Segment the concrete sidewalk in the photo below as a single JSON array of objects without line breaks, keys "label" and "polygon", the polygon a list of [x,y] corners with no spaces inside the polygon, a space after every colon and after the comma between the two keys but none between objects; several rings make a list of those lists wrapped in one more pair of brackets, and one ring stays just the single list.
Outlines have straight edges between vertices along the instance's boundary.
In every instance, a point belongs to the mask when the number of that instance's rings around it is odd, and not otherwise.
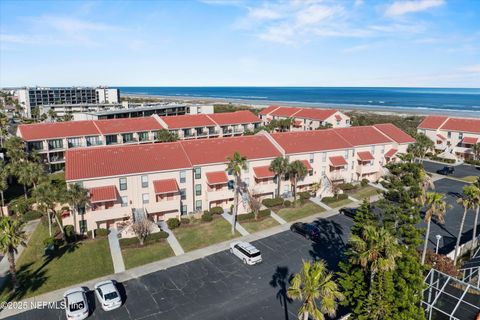
[{"label": "concrete sidewalk", "polygon": [[[89,288],[93,288],[94,284],[100,281],[112,279],[121,282],[136,278],[155,272],[166,269],[211,255],[229,249],[231,239],[217,244],[191,251],[181,255],[168,258],[121,272],[74,285],[70,287],[60,289],[24,300],[28,303],[32,301],[57,301],[61,300],[65,291],[70,288],[81,286],[85,286]],[[317,219],[326,218],[339,214],[338,211],[341,208],[336,208],[325,211],[287,223],[283,224],[251,234],[236,239],[248,242],[255,241],[289,230],[292,223],[297,222],[310,222]],[[0,319],[29,310],[17,310],[9,309],[0,312]],[[357,207],[361,205],[359,202],[349,203],[349,207]],[[380,195],[371,197],[371,202],[379,201]]]},{"label": "concrete sidewalk", "polygon": [[[9,271],[9,267],[8,256],[4,256],[0,262],[0,287],[2,287],[8,275]],[[33,232],[36,228],[40,222],[40,219],[36,219],[38,220],[34,220],[27,222],[23,228],[23,231],[25,231],[27,239],[26,244],[29,241]],[[17,260],[20,255],[21,255],[25,248],[21,246],[17,248],[17,254],[15,254],[15,261]]]},{"label": "concrete sidewalk", "polygon": [[111,227],[109,230],[108,238],[110,249],[112,259],[114,268],[114,272],[117,273],[123,272],[125,271],[125,267],[121,250],[119,242],[118,234],[118,230],[114,227]]},{"label": "concrete sidewalk", "polygon": [[174,252],[175,255],[178,256],[184,254],[184,251],[174,234],[168,227],[168,226],[165,221],[160,221],[159,224],[162,230],[168,233],[169,235],[167,239],[167,241],[171,247]]},{"label": "concrete sidewalk", "polygon": [[[249,234],[249,233],[243,226],[242,227],[238,221],[237,222],[235,225],[235,229],[243,236],[245,236]],[[222,217],[232,225],[233,225],[233,215],[231,215],[227,213],[223,212],[225,213],[222,213]]]}]

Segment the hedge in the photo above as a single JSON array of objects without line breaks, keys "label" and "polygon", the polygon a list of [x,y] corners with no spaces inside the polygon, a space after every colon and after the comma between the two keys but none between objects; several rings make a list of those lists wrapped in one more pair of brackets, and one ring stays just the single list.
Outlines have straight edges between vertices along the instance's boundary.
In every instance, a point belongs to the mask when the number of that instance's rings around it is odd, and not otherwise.
[{"label": "hedge", "polygon": [[455,163],[455,160],[451,159],[442,158],[437,156],[433,156],[429,158],[432,160],[438,161],[446,163],[453,164]]},{"label": "hedge", "polygon": [[357,186],[356,186],[351,183],[342,183],[338,185],[338,189],[339,188],[344,191],[349,191],[353,190],[357,188]]},{"label": "hedge", "polygon": [[188,218],[181,218],[180,220],[181,224],[188,224],[190,223],[190,219]]},{"label": "hedge", "polygon": [[301,199],[305,199],[305,200],[310,198],[311,196],[312,195],[308,192],[298,192],[298,194]]},{"label": "hedge", "polygon": [[204,222],[211,222],[213,219],[212,214],[210,212],[206,212],[202,215],[201,220]]},{"label": "hedge", "polygon": [[[255,218],[255,214],[252,212],[245,214],[241,214],[237,216],[237,221],[241,221],[252,220]],[[263,209],[265,210],[260,210],[258,213],[258,218],[262,218],[270,216],[270,210],[268,209]]]},{"label": "hedge", "polygon": [[290,200],[285,200],[283,204],[285,207],[290,207],[292,203],[291,202]]},{"label": "hedge", "polygon": [[99,237],[104,237],[108,235],[109,231],[107,229],[101,228],[99,228],[95,230],[95,235]]},{"label": "hedge", "polygon": [[73,239],[75,234],[74,227],[73,225],[65,225],[64,228],[65,237],[69,240]]},{"label": "hedge", "polygon": [[262,204],[266,206],[266,207],[270,207],[279,206],[283,205],[284,201],[282,198],[270,198],[262,200]]},{"label": "hedge", "polygon": [[29,221],[38,219],[42,217],[43,215],[43,213],[39,211],[28,211],[28,212],[22,215],[21,217],[23,221],[27,222]]},{"label": "hedge", "polygon": [[336,197],[326,197],[322,198],[322,202],[324,202],[326,204],[333,203],[342,200],[348,199],[348,195],[346,194],[340,194]]},{"label": "hedge", "polygon": [[224,210],[222,207],[216,206],[218,207],[212,207],[210,210],[210,214],[214,215],[216,214],[218,215],[223,214]]},{"label": "hedge", "polygon": [[167,220],[167,224],[168,228],[172,230],[180,226],[180,220],[176,218],[171,218]]},{"label": "hedge", "polygon": [[[144,245],[152,243],[168,238],[169,234],[168,233],[164,231],[159,231],[161,232],[153,233],[147,236],[144,242]],[[131,238],[127,238],[119,239],[120,245],[123,246],[128,246],[139,245],[140,243],[138,238],[137,237],[133,237]]]},{"label": "hedge", "polygon": [[479,166],[480,166],[480,160],[466,159],[464,162],[468,164]]},{"label": "hedge", "polygon": [[361,180],[361,186],[364,187],[368,185],[369,184],[369,180],[364,178],[364,179]]}]

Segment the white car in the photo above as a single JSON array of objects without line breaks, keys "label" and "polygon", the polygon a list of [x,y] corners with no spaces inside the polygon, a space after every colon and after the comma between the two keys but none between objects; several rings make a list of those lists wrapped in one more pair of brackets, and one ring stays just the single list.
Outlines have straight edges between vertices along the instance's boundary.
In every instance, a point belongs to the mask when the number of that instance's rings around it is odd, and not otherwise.
[{"label": "white car", "polygon": [[70,320],[70,319],[79,320],[86,319],[89,315],[89,308],[84,288],[79,287],[68,290],[64,293],[64,297],[66,314],[66,318]]},{"label": "white car", "polygon": [[121,297],[113,281],[112,280],[108,280],[96,284],[94,288],[95,294],[97,298],[100,303],[103,310],[108,311],[113,310],[119,308],[122,304]]},{"label": "white car", "polygon": [[244,264],[253,265],[262,262],[262,259],[260,251],[258,249],[248,242],[237,241],[230,244],[230,252],[242,260]]}]

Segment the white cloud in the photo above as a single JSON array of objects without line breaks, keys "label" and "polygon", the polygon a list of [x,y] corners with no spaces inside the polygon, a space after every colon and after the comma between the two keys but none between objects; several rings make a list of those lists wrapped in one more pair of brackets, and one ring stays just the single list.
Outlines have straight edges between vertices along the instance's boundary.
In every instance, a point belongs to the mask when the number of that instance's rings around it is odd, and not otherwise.
[{"label": "white cloud", "polygon": [[386,8],[385,13],[388,16],[392,16],[392,17],[405,15],[405,14],[424,11],[433,8],[441,6],[445,3],[444,0],[397,0]]},{"label": "white cloud", "polygon": [[480,64],[476,64],[478,65],[473,65],[464,67],[459,70],[465,72],[469,73],[480,74]]},{"label": "white cloud", "polygon": [[296,20],[299,25],[309,25],[316,24],[334,15],[339,9],[333,7],[329,7],[321,5],[314,5],[307,7],[298,12],[296,16]]},{"label": "white cloud", "polygon": [[266,41],[287,44],[294,44],[295,29],[288,25],[277,25],[268,27],[263,33],[257,34],[259,38]]},{"label": "white cloud", "polygon": [[254,19],[265,20],[274,20],[278,19],[282,17],[282,13],[272,8],[266,7],[260,7],[258,8],[249,8],[249,16]]},{"label": "white cloud", "polygon": [[59,31],[64,32],[70,33],[74,32],[91,31],[106,31],[118,29],[118,28],[113,26],[101,23],[91,22],[93,21],[82,20],[77,18],[65,16],[42,16],[33,20],[37,22],[37,23],[49,26]]}]

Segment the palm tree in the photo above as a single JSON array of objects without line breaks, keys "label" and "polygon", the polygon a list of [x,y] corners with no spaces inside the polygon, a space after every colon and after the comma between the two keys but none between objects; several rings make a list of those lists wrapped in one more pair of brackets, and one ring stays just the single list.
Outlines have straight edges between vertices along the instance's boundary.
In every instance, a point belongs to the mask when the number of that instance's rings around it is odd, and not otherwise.
[{"label": "palm tree", "polygon": [[[475,184],[473,184],[471,189],[472,203],[475,208],[475,216],[473,229],[472,240],[472,248],[476,248],[477,242],[477,227],[480,208],[480,188]],[[479,177],[479,181],[476,182],[480,182],[480,178]],[[472,254],[473,256],[473,252],[472,250]]]},{"label": "palm tree", "polygon": [[47,183],[43,183],[38,185],[36,189],[33,191],[32,195],[35,199],[36,202],[39,209],[44,212],[47,216],[48,223],[49,227],[49,232],[50,238],[52,235],[52,229],[50,211],[55,205],[54,199],[55,191],[51,184]]},{"label": "palm tree", "polygon": [[235,179],[234,202],[234,213],[232,227],[232,234],[235,234],[235,229],[237,217],[238,209],[238,200],[240,192],[241,184],[241,172],[247,168],[247,158],[241,155],[237,152],[235,152],[232,158],[228,157],[225,159],[228,161],[226,171],[230,172],[234,175]]},{"label": "palm tree", "polygon": [[418,199],[416,200],[419,202],[423,205],[425,204],[426,200],[427,191],[430,189],[435,189],[435,186],[431,177],[426,173],[424,169],[421,169],[419,173],[418,182],[419,182],[420,194]]},{"label": "palm tree", "polygon": [[0,161],[0,211],[2,215],[4,214],[3,209],[5,205],[4,195],[4,191],[8,188],[7,180],[9,173],[9,167],[3,164],[3,161]]},{"label": "palm tree", "polygon": [[479,142],[475,144],[471,147],[472,152],[473,152],[475,160],[479,160],[480,158],[480,142]]},{"label": "palm tree", "polygon": [[292,180],[293,184],[293,191],[294,203],[296,199],[296,197],[297,181],[303,179],[307,174],[307,169],[305,165],[299,160],[296,160],[289,164],[288,172]]},{"label": "palm tree", "polygon": [[7,255],[9,264],[9,270],[11,275],[11,279],[13,287],[13,291],[17,290],[18,286],[16,274],[15,255],[19,246],[26,246],[26,237],[25,233],[22,229],[22,224],[20,220],[15,220],[5,216],[5,217],[0,218],[0,250],[3,254]]},{"label": "palm tree", "polygon": [[464,212],[462,218],[460,227],[456,243],[454,257],[454,264],[456,264],[458,256],[458,251],[460,244],[461,237],[463,230],[465,222],[467,211],[473,207],[473,205],[475,190],[474,191],[475,186],[469,185],[468,185],[463,188],[463,194],[462,198],[458,199],[457,202],[458,203],[464,208]]},{"label": "palm tree", "polygon": [[277,177],[277,197],[280,197],[281,187],[281,181],[284,176],[288,173],[289,165],[288,161],[285,157],[279,156],[272,161],[270,165],[269,170],[275,173]]},{"label": "palm tree", "polygon": [[85,205],[88,199],[88,190],[84,188],[80,185],[75,183],[75,184],[70,185],[66,195],[67,202],[69,203],[72,209],[75,236],[76,236],[77,228],[76,215],[79,211],[81,207]]},{"label": "palm tree", "polygon": [[6,152],[7,155],[11,162],[12,163],[18,163],[25,160],[27,158],[25,150],[25,145],[23,140],[19,137],[12,137],[8,139],[7,139],[5,144]]},{"label": "palm tree", "polygon": [[430,232],[431,220],[434,215],[437,218],[438,222],[444,224],[444,217],[446,213],[447,205],[444,199],[444,195],[439,193],[428,192],[426,196],[426,201],[428,209],[425,214],[425,218],[424,219],[427,224],[427,229],[426,231],[424,247],[422,255],[422,261],[421,259],[422,266],[425,262],[426,254]]},{"label": "palm tree", "polygon": [[[327,313],[330,318],[336,316],[337,303],[345,298],[339,290],[337,285],[333,279],[333,274],[328,271],[326,263],[322,260],[319,261],[314,261],[313,264],[307,261],[303,261],[302,271],[294,276],[287,291],[288,297],[303,301],[302,305],[299,310],[298,315],[298,319],[308,320],[310,315],[314,320],[324,320]],[[317,299],[320,303],[320,306],[317,305]]]},{"label": "palm tree", "polygon": [[[376,275],[384,272],[393,271],[396,266],[395,259],[401,256],[401,252],[396,239],[388,230],[382,227],[378,228],[372,225],[368,225],[363,228],[360,235],[353,234],[350,240],[352,251],[350,257],[352,263],[358,264],[367,270],[370,274],[370,288],[371,288]],[[369,290],[371,295],[372,290]]]}]

